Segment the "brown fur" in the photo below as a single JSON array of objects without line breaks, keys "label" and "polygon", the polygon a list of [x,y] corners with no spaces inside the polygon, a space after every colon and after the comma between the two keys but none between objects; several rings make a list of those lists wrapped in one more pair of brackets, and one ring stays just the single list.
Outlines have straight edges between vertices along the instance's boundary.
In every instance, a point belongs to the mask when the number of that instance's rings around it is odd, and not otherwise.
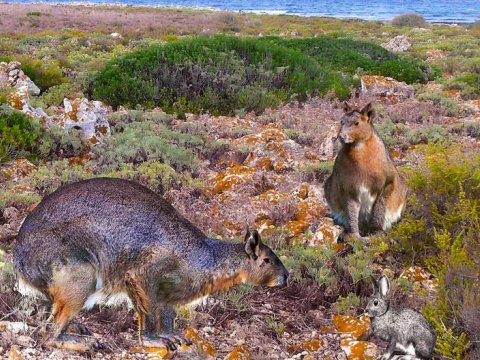
[{"label": "brown fur", "polygon": [[357,236],[388,228],[399,219],[405,205],[407,192],[407,186],[395,167],[383,142],[375,130],[372,123],[375,113],[370,103],[360,110],[351,108],[345,103],[345,114],[341,119],[341,126],[338,137],[342,144],[335,162],[332,175],[328,178],[325,184],[325,195],[332,214],[337,222],[345,227],[347,232],[352,233]]},{"label": "brown fur", "polygon": [[284,285],[289,273],[275,254],[262,242],[258,233],[248,231],[243,243],[233,243],[209,238],[183,217],[162,198],[138,184],[118,179],[99,178],[84,181],[61,188],[43,200],[23,223],[14,252],[14,261],[19,281],[51,301],[56,328],[54,344],[61,345],[74,342],[73,337],[66,334],[70,322],[84,307],[88,309],[97,304],[118,295],[126,295],[138,314],[140,342],[149,346],[165,345],[172,349],[181,341],[181,337],[173,334],[175,314],[173,307],[187,303],[219,290],[225,290],[239,283],[248,282],[254,285]]}]

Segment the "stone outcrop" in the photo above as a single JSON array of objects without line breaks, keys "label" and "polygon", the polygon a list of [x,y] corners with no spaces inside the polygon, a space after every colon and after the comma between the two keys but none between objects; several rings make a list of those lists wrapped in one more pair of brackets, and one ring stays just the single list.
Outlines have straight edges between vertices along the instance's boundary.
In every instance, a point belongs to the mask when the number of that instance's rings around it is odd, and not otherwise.
[{"label": "stone outcrop", "polygon": [[381,76],[366,75],[361,77],[361,90],[363,94],[378,98],[381,102],[389,104],[395,104],[413,98],[414,92],[413,87],[403,82],[396,81],[393,78]]},{"label": "stone outcrop", "polygon": [[9,86],[18,89],[22,89],[30,95],[40,95],[40,90],[34,83],[20,68],[21,64],[18,62],[14,61],[8,63],[4,62],[0,62],[0,88]]},{"label": "stone outcrop", "polygon": [[80,131],[82,139],[92,145],[100,143],[107,137],[110,135],[110,127],[106,117],[111,110],[99,101],[90,101],[85,98],[78,98],[72,101],[66,98],[64,100],[64,107],[62,113],[52,117],[51,122],[62,127],[67,131],[73,128]]},{"label": "stone outcrop", "polygon": [[390,51],[395,52],[404,52],[408,50],[409,50],[412,45],[409,38],[403,35],[400,35],[393,38],[389,41],[388,42],[381,45],[384,48]]},{"label": "stone outcrop", "polygon": [[20,62],[9,62],[11,63],[0,62],[0,88],[12,88],[12,90],[7,96],[7,100],[10,106],[25,113],[26,115],[40,119],[40,123],[44,125],[47,129],[54,125],[64,128],[66,132],[73,128],[79,130],[83,141],[88,145],[92,146],[101,143],[104,139],[110,135],[110,127],[107,120],[107,116],[111,109],[99,101],[90,101],[85,98],[79,98],[72,100],[65,98],[62,107],[55,109],[55,113],[50,116],[43,109],[32,107],[29,100],[31,96],[35,96],[40,94],[40,90],[34,83],[20,68]]}]

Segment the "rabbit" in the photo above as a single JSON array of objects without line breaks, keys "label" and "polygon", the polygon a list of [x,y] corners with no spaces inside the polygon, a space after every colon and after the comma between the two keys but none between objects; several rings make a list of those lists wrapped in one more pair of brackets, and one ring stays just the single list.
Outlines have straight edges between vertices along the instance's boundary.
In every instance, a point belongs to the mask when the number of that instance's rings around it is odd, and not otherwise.
[{"label": "rabbit", "polygon": [[370,318],[373,334],[378,338],[389,343],[386,352],[377,359],[381,360],[431,359],[433,355],[436,342],[436,336],[432,326],[421,313],[411,308],[391,305],[387,297],[390,287],[389,279],[384,274],[379,280],[373,279],[374,292],[365,308],[365,314]]}]

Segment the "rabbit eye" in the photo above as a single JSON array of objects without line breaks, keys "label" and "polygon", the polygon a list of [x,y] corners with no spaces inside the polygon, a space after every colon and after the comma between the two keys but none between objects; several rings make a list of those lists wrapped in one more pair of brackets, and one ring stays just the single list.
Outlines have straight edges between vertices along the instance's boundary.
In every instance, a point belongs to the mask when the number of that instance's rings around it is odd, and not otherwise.
[{"label": "rabbit eye", "polygon": [[268,264],[269,262],[270,264],[270,259],[268,258],[264,258],[264,262]]},{"label": "rabbit eye", "polygon": [[374,305],[377,306],[378,304],[378,300],[374,300]]},{"label": "rabbit eye", "polygon": [[359,124],[358,120],[356,123],[355,121],[355,126],[358,126]]}]

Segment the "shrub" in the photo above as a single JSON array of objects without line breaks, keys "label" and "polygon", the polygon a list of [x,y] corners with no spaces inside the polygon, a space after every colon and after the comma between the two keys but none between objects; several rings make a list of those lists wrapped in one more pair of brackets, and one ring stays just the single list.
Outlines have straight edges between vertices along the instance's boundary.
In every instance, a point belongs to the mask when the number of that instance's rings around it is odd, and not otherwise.
[{"label": "shrub", "polygon": [[68,97],[75,93],[75,87],[70,83],[61,83],[61,84],[50,87],[38,97],[34,97],[30,100],[31,106],[37,107],[48,108],[52,106],[58,106],[62,105],[64,98]]},{"label": "shrub", "polygon": [[0,105],[0,163],[13,159],[23,157],[34,157],[34,150],[38,139],[42,133],[40,126],[36,122],[20,112],[12,109],[6,105]]},{"label": "shrub", "polygon": [[465,99],[476,99],[480,97],[480,74],[469,73],[457,78],[450,83],[449,88],[460,88],[462,97]]},{"label": "shrub", "polygon": [[170,130],[165,127],[150,121],[136,123],[132,123],[125,127],[123,132],[117,134],[108,139],[105,145],[94,149],[97,161],[101,168],[112,171],[120,169],[123,163],[139,164],[148,161],[159,161],[168,164],[178,171],[186,171],[194,172],[198,165],[198,161],[194,155],[203,148],[203,140],[197,137]]},{"label": "shrub", "polygon": [[94,96],[107,102],[114,106],[125,105],[133,107],[139,104],[148,108],[159,106],[167,111],[180,113],[209,111],[214,114],[234,114],[236,110],[262,112],[265,108],[275,106],[293,97],[304,98],[308,95],[324,94],[333,88],[342,97],[348,96],[350,82],[338,75],[325,70],[312,58],[296,50],[273,44],[258,39],[221,36],[207,38],[197,37],[172,42],[129,54],[109,63],[104,71],[97,76],[94,92]]},{"label": "shrub", "polygon": [[480,268],[478,260],[480,256],[479,236],[480,228],[480,217],[478,200],[480,195],[480,156],[477,151],[457,144],[446,149],[438,146],[430,146],[426,148],[425,161],[418,169],[412,170],[409,176],[409,185],[413,191],[403,219],[388,235],[395,241],[398,254],[405,254],[407,259],[414,259],[427,265],[429,269],[439,280],[439,288],[436,301],[425,305],[424,313],[433,325],[437,334],[437,351],[446,358],[455,359],[464,359],[468,356],[473,359],[478,348],[479,338],[478,330],[480,315]]},{"label": "shrub", "polygon": [[[262,40],[273,44],[285,46],[302,52],[314,58],[321,66],[333,71],[340,71],[350,74],[354,74],[359,72],[387,76],[409,83],[424,82],[428,79],[432,80],[435,74],[426,64],[419,61],[404,59],[378,45],[372,43],[347,39],[339,39],[323,36],[325,37],[298,39],[289,39],[273,37],[267,37]],[[357,85],[352,78],[352,83]]]},{"label": "shrub", "polygon": [[420,101],[431,101],[435,105],[440,106],[444,110],[446,115],[451,116],[456,116],[460,110],[460,107],[455,100],[441,94],[442,93],[430,92],[426,92],[418,95],[417,98]]},{"label": "shrub", "polygon": [[36,59],[33,59],[29,57],[23,57],[18,60],[21,62],[21,68],[28,77],[39,87],[41,91],[44,91],[52,86],[59,85],[66,81],[62,73],[62,71],[56,62],[47,62]]},{"label": "shrub", "polygon": [[333,161],[324,161],[326,162],[309,163],[302,167],[299,171],[301,175],[303,181],[313,182],[317,182],[321,183],[325,181],[327,177],[331,174],[333,167]]},{"label": "shrub", "polygon": [[405,13],[407,14],[402,14],[397,16],[393,18],[391,22],[393,26],[406,27],[424,27],[427,25],[424,17],[421,15],[414,13]]},{"label": "shrub", "polygon": [[443,127],[439,125],[432,125],[432,126],[424,128],[410,129],[406,135],[409,144],[415,145],[420,144],[427,144],[431,143],[436,144],[444,144],[449,141],[450,137],[448,130]]}]

